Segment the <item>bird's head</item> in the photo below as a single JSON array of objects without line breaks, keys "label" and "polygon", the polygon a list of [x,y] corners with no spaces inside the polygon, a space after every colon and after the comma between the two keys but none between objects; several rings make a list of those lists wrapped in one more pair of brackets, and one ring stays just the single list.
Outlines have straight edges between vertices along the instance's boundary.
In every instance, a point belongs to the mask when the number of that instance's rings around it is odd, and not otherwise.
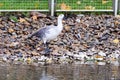
[{"label": "bird's head", "polygon": [[64,18],[64,14],[60,14],[58,17],[58,19],[63,19]]}]

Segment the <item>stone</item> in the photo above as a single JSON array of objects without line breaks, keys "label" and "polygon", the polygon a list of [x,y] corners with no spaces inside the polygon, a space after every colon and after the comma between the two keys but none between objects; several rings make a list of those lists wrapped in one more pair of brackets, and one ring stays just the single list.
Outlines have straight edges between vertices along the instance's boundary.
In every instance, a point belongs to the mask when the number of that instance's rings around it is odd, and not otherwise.
[{"label": "stone", "polygon": [[19,42],[13,42],[8,46],[11,47],[15,47],[20,44],[19,43]]},{"label": "stone", "polygon": [[118,44],[119,42],[119,40],[118,39],[115,39],[114,38],[113,43]]},{"label": "stone", "polygon": [[64,28],[66,31],[70,31],[71,29],[71,27],[66,25],[65,24]]},{"label": "stone", "polygon": [[9,33],[13,33],[14,31],[14,29],[10,28],[8,30]]}]

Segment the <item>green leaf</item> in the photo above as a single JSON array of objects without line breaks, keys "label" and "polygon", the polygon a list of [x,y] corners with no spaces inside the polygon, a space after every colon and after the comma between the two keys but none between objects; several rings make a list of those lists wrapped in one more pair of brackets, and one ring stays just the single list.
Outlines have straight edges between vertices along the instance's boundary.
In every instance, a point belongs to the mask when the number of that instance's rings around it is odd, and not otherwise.
[{"label": "green leaf", "polygon": [[15,21],[13,22],[18,22],[18,21],[17,17],[13,16],[10,16],[10,20]]}]

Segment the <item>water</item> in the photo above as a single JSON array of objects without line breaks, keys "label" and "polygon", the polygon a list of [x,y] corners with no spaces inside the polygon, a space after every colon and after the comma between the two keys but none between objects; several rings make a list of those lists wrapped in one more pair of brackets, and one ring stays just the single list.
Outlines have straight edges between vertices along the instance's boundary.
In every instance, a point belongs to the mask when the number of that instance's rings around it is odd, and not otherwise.
[{"label": "water", "polygon": [[0,80],[120,80],[120,66],[116,66],[111,64],[97,65],[99,64],[79,64],[75,63],[73,64],[56,64],[44,66],[42,65],[37,66],[33,65],[23,65],[19,64],[15,65],[11,64],[0,64]]}]

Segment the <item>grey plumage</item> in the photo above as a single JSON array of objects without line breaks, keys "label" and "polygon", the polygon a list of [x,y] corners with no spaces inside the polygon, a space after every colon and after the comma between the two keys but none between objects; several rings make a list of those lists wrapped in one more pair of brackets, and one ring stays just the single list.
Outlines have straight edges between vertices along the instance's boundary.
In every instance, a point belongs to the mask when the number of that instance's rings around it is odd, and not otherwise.
[{"label": "grey plumage", "polygon": [[33,37],[34,36],[35,36],[41,39],[44,37],[45,37],[45,32],[47,32],[47,28],[46,30],[47,27],[45,27],[41,29],[28,36],[29,39]]}]

